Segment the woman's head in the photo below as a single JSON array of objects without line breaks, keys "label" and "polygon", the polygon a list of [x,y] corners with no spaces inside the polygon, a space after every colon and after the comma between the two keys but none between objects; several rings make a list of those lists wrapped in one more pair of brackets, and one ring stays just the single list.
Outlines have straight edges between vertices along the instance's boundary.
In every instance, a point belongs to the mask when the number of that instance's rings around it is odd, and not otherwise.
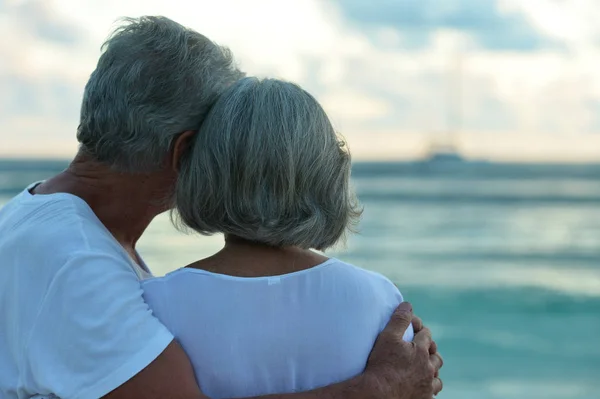
[{"label": "woman's head", "polygon": [[182,224],[202,234],[222,233],[273,246],[296,246],[304,248],[325,249],[335,244],[358,219],[361,212],[349,186],[350,156],[343,142],[336,134],[325,112],[312,96],[295,84],[273,79],[245,78],[232,85],[217,101],[206,117],[188,152],[183,156],[176,191],[176,206]]}]

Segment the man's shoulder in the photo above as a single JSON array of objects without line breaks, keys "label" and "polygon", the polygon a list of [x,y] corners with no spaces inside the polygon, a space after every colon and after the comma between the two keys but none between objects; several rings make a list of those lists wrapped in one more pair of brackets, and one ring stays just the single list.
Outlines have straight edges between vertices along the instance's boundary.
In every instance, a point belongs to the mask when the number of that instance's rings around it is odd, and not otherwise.
[{"label": "man's shoulder", "polygon": [[13,269],[28,270],[35,275],[41,277],[45,275],[49,277],[74,260],[102,254],[113,257],[119,261],[123,261],[123,253],[118,244],[82,199],[69,195],[17,197],[0,211],[0,252],[6,271]]},{"label": "man's shoulder", "polygon": [[12,245],[31,247],[37,245],[48,246],[56,252],[65,244],[71,253],[77,245],[81,249],[91,249],[93,243],[89,241],[90,236],[97,236],[111,238],[107,231],[84,201],[74,196],[65,194],[31,196],[26,198],[22,195],[12,200],[0,212],[0,231],[1,235],[0,246],[9,240]]}]

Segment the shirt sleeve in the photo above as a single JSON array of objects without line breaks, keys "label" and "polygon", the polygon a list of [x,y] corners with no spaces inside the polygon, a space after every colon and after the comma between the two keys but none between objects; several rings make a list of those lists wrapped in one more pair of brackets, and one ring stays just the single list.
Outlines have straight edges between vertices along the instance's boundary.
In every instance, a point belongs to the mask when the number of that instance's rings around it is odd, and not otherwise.
[{"label": "shirt sleeve", "polygon": [[[381,302],[385,304],[383,308],[385,313],[383,318],[383,322],[381,326],[382,330],[388,322],[393,312],[400,303],[404,302],[403,296],[396,285],[386,277],[380,276],[379,283],[379,287],[377,291],[379,293]],[[414,331],[412,323],[411,323],[403,335],[403,340],[410,343],[414,337]]]},{"label": "shirt sleeve", "polygon": [[53,394],[63,399],[98,399],[121,385],[139,372],[154,360],[168,345],[173,339],[172,334],[156,319],[143,299],[140,283],[130,265],[122,259],[105,254],[81,253],[71,257],[54,278],[47,292],[25,349],[25,372],[40,394]]}]

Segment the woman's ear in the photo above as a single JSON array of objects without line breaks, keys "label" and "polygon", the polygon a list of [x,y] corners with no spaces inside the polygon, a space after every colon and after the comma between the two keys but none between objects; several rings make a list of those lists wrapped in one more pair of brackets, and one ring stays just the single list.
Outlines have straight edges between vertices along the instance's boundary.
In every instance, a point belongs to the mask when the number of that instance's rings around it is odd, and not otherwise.
[{"label": "woman's ear", "polygon": [[181,159],[183,155],[189,148],[192,140],[197,131],[193,131],[185,131],[179,135],[178,135],[173,144],[172,156],[171,161],[171,167],[173,171],[178,172]]}]

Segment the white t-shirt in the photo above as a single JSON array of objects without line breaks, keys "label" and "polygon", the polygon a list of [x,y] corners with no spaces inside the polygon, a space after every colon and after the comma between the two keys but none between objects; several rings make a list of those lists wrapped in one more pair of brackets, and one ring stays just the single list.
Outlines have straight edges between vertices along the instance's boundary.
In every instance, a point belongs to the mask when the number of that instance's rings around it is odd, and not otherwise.
[{"label": "white t-shirt", "polygon": [[[142,283],[145,298],[157,317],[172,331],[190,358],[198,381],[205,394],[212,398],[243,397],[308,390],[348,379],[362,372],[375,340],[388,321],[393,311],[402,300],[402,296],[393,283],[383,276],[331,258],[320,265],[306,270],[274,277],[243,278],[228,276],[190,268],[180,269],[161,278],[146,280]],[[412,325],[404,335],[405,340],[413,340]]]},{"label": "white t-shirt", "polygon": [[172,340],[173,336],[153,315],[143,299],[140,279],[149,273],[137,266],[82,199],[68,194],[31,195],[26,189],[0,210],[0,399],[10,399],[53,394],[63,399],[97,399],[124,383],[154,360]]}]

